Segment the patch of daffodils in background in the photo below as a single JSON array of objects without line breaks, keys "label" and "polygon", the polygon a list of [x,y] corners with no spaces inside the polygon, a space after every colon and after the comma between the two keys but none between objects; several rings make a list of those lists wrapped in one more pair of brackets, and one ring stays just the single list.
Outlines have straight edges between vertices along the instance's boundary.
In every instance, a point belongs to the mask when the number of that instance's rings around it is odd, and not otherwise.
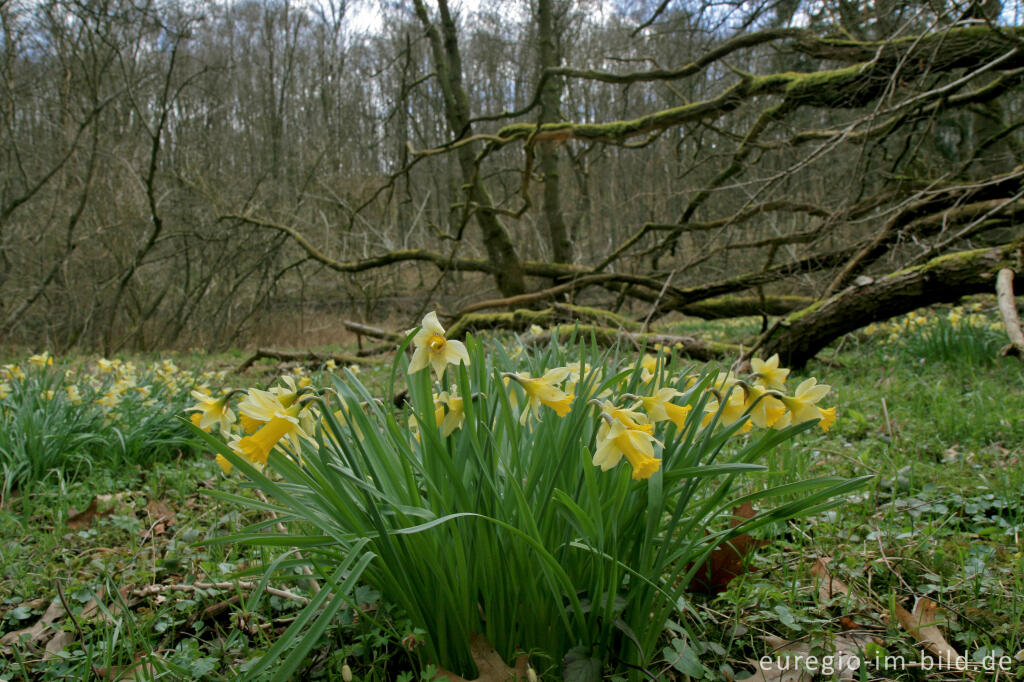
[{"label": "patch of daffodils in background", "polygon": [[25,362],[0,365],[0,401],[4,401],[5,414],[11,417],[35,398],[61,402],[77,408],[99,408],[106,416],[109,423],[123,422],[127,412],[139,407],[152,409],[161,408],[169,402],[181,402],[188,390],[196,389],[209,393],[209,385],[222,383],[226,372],[207,372],[197,373],[181,369],[171,360],[139,365],[129,361],[101,358],[91,363],[80,363],[72,367],[55,367],[53,356],[46,352],[29,356]]},{"label": "patch of daffodils in background", "polygon": [[1001,349],[1007,342],[1007,336],[1000,318],[995,309],[980,302],[975,302],[945,310],[935,308],[912,312],[884,323],[869,325],[862,330],[863,338],[909,355],[919,362],[942,362],[954,364],[971,364],[986,365],[995,362]]},{"label": "patch of daffodils in background", "polygon": [[210,386],[223,383],[224,373],[185,371],[169,359],[146,364],[107,358],[73,364],[44,352],[30,355],[22,361],[0,365],[0,487],[9,490],[57,471],[85,471],[99,460],[144,465],[161,456],[177,456],[190,449],[191,435],[174,415],[188,405],[190,391],[211,392]]},{"label": "patch of daffodils in background", "polygon": [[926,309],[922,311],[913,311],[885,322],[869,324],[861,330],[863,335],[887,344],[902,346],[919,333],[933,330],[940,327],[947,327],[955,331],[976,330],[1003,333],[1003,326],[998,316],[981,302],[959,305],[944,311],[936,309]]}]

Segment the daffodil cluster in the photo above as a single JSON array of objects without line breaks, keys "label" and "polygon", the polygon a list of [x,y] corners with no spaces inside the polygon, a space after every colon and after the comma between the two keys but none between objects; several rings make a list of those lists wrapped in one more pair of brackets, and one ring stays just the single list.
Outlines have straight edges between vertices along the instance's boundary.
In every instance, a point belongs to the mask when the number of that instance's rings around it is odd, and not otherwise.
[{"label": "daffodil cluster", "polygon": [[[632,668],[648,667],[664,646],[664,623],[675,614],[694,566],[733,528],[725,524],[736,501],[750,494],[740,474],[769,471],[764,462],[776,445],[799,434],[801,422],[829,429],[836,410],[821,404],[831,389],[812,378],[793,383],[777,357],[751,360],[749,372],[723,373],[683,369],[668,348],[647,354],[539,333],[507,347],[501,340],[452,339],[432,312],[403,339],[384,386],[369,387],[351,372],[289,378],[265,390],[194,394],[193,419],[226,471],[233,464],[287,512],[296,544],[308,548],[311,569],[335,586],[360,581],[378,590],[423,632],[423,659],[467,676],[475,670],[468,646],[472,633],[482,633],[506,660],[516,651],[541,651],[548,660],[560,660],[581,643],[596,652],[627,629],[634,634]],[[791,486],[757,482],[759,505],[776,495],[785,499],[754,522],[787,519],[824,504],[860,484],[828,477],[803,482],[804,498],[794,503]],[[258,532],[259,526],[241,540],[278,546],[286,539]],[[335,597],[351,599],[339,586]]]},{"label": "daffodil cluster", "polygon": [[113,466],[146,465],[160,458],[178,456],[190,449],[191,435],[173,415],[185,407],[190,388],[223,381],[220,373],[198,373],[182,369],[169,359],[150,364],[103,358],[93,361],[59,359],[44,351],[17,362],[0,365],[0,488],[8,489],[61,471],[72,477],[104,461]]},{"label": "daffodil cluster", "polygon": [[1000,320],[989,312],[982,302],[974,302],[969,304],[955,306],[944,312],[937,309],[926,309],[922,311],[912,311],[904,315],[882,323],[872,323],[863,328],[862,332],[864,336],[879,340],[889,345],[904,346],[909,340],[919,333],[932,331],[940,327],[947,327],[955,331],[970,330],[993,332],[1002,335],[1003,326]]},{"label": "daffodil cluster", "polygon": [[[661,462],[655,450],[664,446],[655,436],[655,425],[660,422],[673,423],[676,434],[686,429],[686,421],[695,403],[704,405],[699,428],[724,428],[743,421],[739,434],[754,428],[780,428],[815,420],[826,432],[836,419],[835,408],[822,408],[818,404],[831,390],[810,377],[799,384],[791,395],[785,390],[789,369],[780,367],[777,353],[767,360],[752,358],[750,376],[742,378],[730,373],[720,375],[705,387],[706,399],[664,384],[666,355],[644,354],[638,362],[640,393],[628,393],[613,397],[609,388],[596,395],[600,373],[577,362],[544,370],[538,377],[527,371],[501,373],[509,394],[509,405],[519,406],[519,424],[525,428],[548,412],[562,419],[580,402],[597,408],[599,423],[592,463],[607,472],[625,458],[631,465],[633,479],[644,480],[660,469]],[[409,369],[410,375],[431,367],[441,382],[449,365],[469,364],[469,357],[462,342],[447,339],[435,313],[429,313],[412,339],[414,350]],[[446,438],[463,424],[464,406],[452,387],[434,395],[435,422]],[[577,390],[583,378],[590,378],[591,394],[578,399]],[[699,376],[679,377],[674,384],[697,386]],[[409,418],[418,438],[418,423]]]},{"label": "daffodil cluster", "polygon": [[4,405],[4,413],[9,416],[34,401],[56,402],[80,410],[97,408],[102,412],[106,424],[125,424],[133,420],[136,412],[153,412],[180,401],[186,390],[197,386],[206,391],[209,383],[220,383],[223,379],[223,372],[203,372],[199,374],[181,369],[170,359],[143,365],[117,359],[100,358],[94,362],[55,367],[54,357],[47,352],[29,356],[24,362],[0,365],[0,400]]},{"label": "daffodil cluster", "polygon": [[[195,426],[209,432],[215,429],[223,437],[234,452],[249,463],[259,468],[264,468],[272,451],[279,448],[286,454],[299,453],[301,439],[316,443],[314,436],[320,415],[313,403],[318,393],[311,389],[311,379],[300,374],[298,381],[294,375],[282,377],[282,383],[267,390],[251,388],[244,391],[234,390],[215,395],[199,390],[191,392],[196,403],[187,409]],[[231,472],[233,464],[226,458],[218,453],[217,462],[226,474]],[[230,401],[237,396],[241,396],[233,410]],[[343,412],[339,411],[336,416],[344,420]]]}]

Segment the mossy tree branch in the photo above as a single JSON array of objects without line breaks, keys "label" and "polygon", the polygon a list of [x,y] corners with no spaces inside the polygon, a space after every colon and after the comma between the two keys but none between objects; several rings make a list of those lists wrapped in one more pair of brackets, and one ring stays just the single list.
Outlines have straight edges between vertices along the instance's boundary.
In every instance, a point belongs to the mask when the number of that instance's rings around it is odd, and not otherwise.
[{"label": "mossy tree branch", "polygon": [[848,287],[834,295],[784,319],[777,331],[762,347],[765,357],[778,352],[785,365],[797,368],[802,367],[822,349],[841,336],[874,322],[882,321],[931,304],[954,302],[969,294],[993,291],[997,274],[1001,269],[1008,268],[1020,275],[1023,243],[1019,241],[998,247],[959,252],[938,257],[924,264]]}]

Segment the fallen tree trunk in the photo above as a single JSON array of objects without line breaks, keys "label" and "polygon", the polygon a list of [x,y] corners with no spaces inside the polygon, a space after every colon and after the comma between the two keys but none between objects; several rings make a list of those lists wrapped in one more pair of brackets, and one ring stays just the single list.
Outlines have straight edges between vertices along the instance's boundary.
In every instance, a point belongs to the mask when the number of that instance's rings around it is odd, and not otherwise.
[{"label": "fallen tree trunk", "polygon": [[535,325],[544,328],[538,333],[531,333],[523,342],[531,344],[546,343],[554,336],[561,342],[592,339],[600,345],[609,346],[629,342],[638,348],[644,346],[650,350],[656,345],[671,348],[673,353],[704,361],[740,356],[740,345],[703,340],[692,336],[642,331],[642,324],[605,310],[556,303],[552,308],[541,310],[522,309],[510,312],[494,313],[470,313],[459,318],[448,331],[447,338],[463,338],[467,332],[474,330],[499,329],[517,332],[525,332]]},{"label": "fallen tree trunk", "polygon": [[766,315],[784,315],[805,308],[813,303],[814,299],[802,296],[767,296],[763,297],[751,296],[723,296],[685,305],[677,310],[683,314],[704,319],[728,319],[738,317]]},{"label": "fallen tree trunk", "polygon": [[520,309],[509,312],[493,313],[471,313],[462,315],[456,319],[446,334],[450,338],[461,339],[467,332],[476,330],[501,329],[516,332],[524,332],[534,325],[544,327],[570,321],[587,321],[607,328],[640,331],[640,323],[607,310],[566,304],[555,304],[551,307],[542,310]]},{"label": "fallen tree trunk", "polygon": [[556,336],[560,342],[566,343],[572,340],[585,341],[592,339],[599,345],[610,346],[620,344],[624,341],[631,342],[636,348],[645,347],[647,351],[653,352],[655,346],[664,346],[674,354],[683,355],[696,360],[707,361],[740,356],[741,346],[733,344],[702,340],[695,337],[648,332],[635,332],[593,325],[561,324],[553,327],[540,334],[532,336],[527,342],[538,343],[546,343],[552,336]]},{"label": "fallen tree trunk", "polygon": [[357,334],[357,337],[367,336],[397,343],[402,340],[403,335],[396,332],[393,332],[354,321],[344,320],[342,322],[345,328]]},{"label": "fallen tree trunk", "polygon": [[998,247],[961,252],[941,256],[919,266],[905,269],[877,279],[866,278],[830,297],[805,309],[792,314],[780,323],[776,332],[762,345],[762,354],[766,357],[778,352],[784,365],[796,368],[802,367],[821,350],[837,338],[873,322],[882,321],[931,304],[953,302],[969,294],[991,291],[998,272],[1004,268],[1014,269],[1020,274],[1023,243],[1019,241]]},{"label": "fallen tree trunk", "polygon": [[317,368],[332,360],[339,365],[374,365],[381,364],[386,361],[378,359],[341,354],[320,354],[312,352],[295,352],[277,351],[266,349],[258,349],[253,355],[248,358],[232,372],[238,374],[245,372],[258,361],[264,359],[272,359],[281,362],[298,362],[312,368]]}]

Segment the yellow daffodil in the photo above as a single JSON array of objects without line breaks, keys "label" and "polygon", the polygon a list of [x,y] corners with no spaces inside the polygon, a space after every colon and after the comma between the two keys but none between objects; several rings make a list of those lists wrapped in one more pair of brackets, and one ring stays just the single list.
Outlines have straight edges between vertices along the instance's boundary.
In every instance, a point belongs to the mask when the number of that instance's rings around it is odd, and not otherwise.
[{"label": "yellow daffodil", "polygon": [[225,474],[226,475],[230,474],[233,467],[233,464],[226,458],[220,454],[216,454],[216,462]]},{"label": "yellow daffodil", "polygon": [[588,364],[583,365],[579,362],[571,362],[566,365],[570,371],[568,376],[564,385],[564,391],[569,394],[576,394],[578,384],[590,375],[591,379],[588,398],[603,398],[611,394],[611,389],[606,389],[598,393],[601,382],[601,377],[600,372],[592,372],[592,367]]},{"label": "yellow daffodil", "polygon": [[6,364],[2,367],[5,378],[13,380],[23,380],[25,377],[25,373],[18,365],[10,364]]},{"label": "yellow daffodil", "polygon": [[198,391],[192,391],[191,396],[198,401],[196,405],[186,410],[200,413],[199,427],[205,430],[210,429],[217,424],[222,435],[226,438],[230,431],[230,426],[236,419],[228,404],[229,395],[225,394],[219,398],[214,398]]},{"label": "yellow daffodil", "polygon": [[80,405],[83,401],[83,399],[80,390],[77,385],[70,384],[65,386],[65,393],[68,400],[72,405]]},{"label": "yellow daffodil", "polygon": [[0,382],[0,401],[6,398],[10,395],[11,389],[9,384],[4,382]]},{"label": "yellow daffodil", "polygon": [[249,434],[255,433],[263,424],[265,422],[253,418],[246,414],[239,412],[238,418],[243,430]]},{"label": "yellow daffodil", "polygon": [[556,386],[567,378],[570,372],[569,367],[562,367],[549,370],[542,377],[532,378],[523,374],[507,373],[506,376],[517,381],[523,388],[527,397],[527,401],[522,410],[519,423],[525,425],[528,415],[532,411],[535,417],[539,418],[541,405],[545,405],[554,410],[559,417],[564,417],[570,410],[574,396],[566,393]]},{"label": "yellow daffodil", "polygon": [[[254,434],[238,438],[231,443],[231,447],[248,461],[261,466],[265,465],[270,453],[280,441],[287,438],[295,450],[299,449],[299,438],[313,439],[301,425],[303,408],[300,402],[286,408],[278,403],[277,407],[269,418]],[[258,391],[265,394],[260,400],[265,400],[265,396],[273,396],[269,393]],[[250,388],[250,395],[257,390]]]},{"label": "yellow daffodil", "polygon": [[530,334],[537,336],[543,334],[543,328],[538,325],[534,324],[529,327]]},{"label": "yellow daffodil", "polygon": [[417,443],[420,442],[420,434],[419,423],[414,414],[411,414],[407,420],[407,424],[410,432],[413,438]]},{"label": "yellow daffodil", "polygon": [[645,384],[649,383],[654,377],[657,371],[658,365],[658,358],[649,354],[645,354],[641,361],[641,381]]},{"label": "yellow daffodil", "polygon": [[[741,386],[737,386],[735,380],[729,390],[725,393],[715,390],[716,398],[709,400],[705,407],[705,415],[702,422],[702,427],[708,425],[720,408],[720,398],[724,395],[724,406],[719,417],[719,425],[725,427],[731,426],[745,416],[748,404],[746,399],[747,391]],[[738,430],[740,434],[750,431],[752,427],[752,422],[748,421]]]},{"label": "yellow daffodil", "polygon": [[745,409],[749,411],[751,422],[759,428],[770,428],[785,414],[786,409],[783,403],[774,395],[761,386],[755,385],[747,387]]},{"label": "yellow daffodil", "polygon": [[420,329],[413,338],[414,352],[408,369],[409,373],[415,373],[431,365],[440,379],[448,364],[458,365],[460,361],[468,366],[470,361],[465,345],[459,341],[446,339],[444,329],[440,324],[435,312],[430,312],[423,318]]},{"label": "yellow daffodil", "polygon": [[629,429],[633,429],[643,431],[652,435],[654,429],[653,424],[648,423],[648,418],[643,414],[631,409],[618,407],[608,401],[603,401],[598,403],[603,413],[616,420],[621,422]]},{"label": "yellow daffodil", "polygon": [[453,386],[451,393],[447,392],[443,392],[439,397],[439,402],[445,407],[447,407],[447,411],[440,423],[442,437],[447,437],[456,430],[460,428],[465,420],[464,403],[463,399],[455,395]]},{"label": "yellow daffodil", "polygon": [[605,472],[616,466],[624,455],[632,466],[632,479],[637,480],[647,479],[661,467],[661,460],[654,457],[653,443],[657,442],[648,431],[636,428],[630,428],[620,419],[608,417],[603,420],[598,432],[593,464],[600,467]]},{"label": "yellow daffodil", "polygon": [[776,353],[767,360],[762,360],[758,358],[751,359],[751,370],[756,376],[757,383],[766,388],[782,391],[785,390],[785,382],[790,372],[789,368],[779,368],[779,355]]},{"label": "yellow daffodil", "polygon": [[41,354],[33,355],[28,358],[28,361],[32,366],[40,368],[53,365],[53,358],[45,351]]},{"label": "yellow daffodil", "polygon": [[836,409],[834,406],[830,408],[820,408],[821,415],[821,419],[819,422],[819,426],[823,431],[827,432],[835,422],[836,418]]},{"label": "yellow daffodil", "polygon": [[640,402],[651,421],[655,423],[668,420],[675,424],[679,430],[684,427],[687,416],[693,407],[689,405],[680,406],[671,402],[673,398],[684,395],[677,390],[669,387],[659,389],[653,396],[640,396]]},{"label": "yellow daffodil", "polygon": [[835,408],[824,410],[816,405],[831,389],[829,385],[818,384],[816,378],[812,377],[802,382],[797,388],[793,396],[784,396],[780,398],[789,411],[775,423],[776,428],[782,428],[791,424],[800,424],[808,421],[819,420],[822,428],[827,431],[835,420]]}]

